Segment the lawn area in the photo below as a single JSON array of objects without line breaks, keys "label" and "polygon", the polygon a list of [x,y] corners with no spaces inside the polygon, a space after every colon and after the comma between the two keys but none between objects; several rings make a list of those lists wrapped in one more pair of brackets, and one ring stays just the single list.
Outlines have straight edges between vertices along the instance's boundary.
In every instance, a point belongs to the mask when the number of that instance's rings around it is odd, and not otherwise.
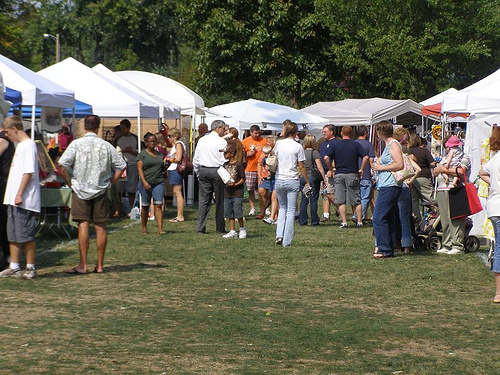
[{"label": "lawn area", "polygon": [[[33,281],[2,279],[0,312],[4,318],[0,335],[1,374],[37,373],[54,374],[452,374],[499,374],[500,365],[493,355],[499,347],[498,326],[499,306],[493,306],[493,276],[474,252],[456,257],[423,252],[391,259],[372,260],[372,227],[339,229],[336,220],[319,227],[297,227],[292,249],[274,245],[274,228],[255,219],[247,220],[248,239],[222,239],[214,230],[213,209],[206,236],[195,231],[196,210],[187,209],[185,223],[165,224],[167,235],[154,235],[154,222],[150,222],[151,234],[142,235],[139,226],[128,220],[111,221],[105,275],[68,276],[62,272],[78,263],[77,241],[61,243],[47,233],[39,241],[37,262],[39,278]],[[90,254],[91,265],[95,260],[95,248],[92,240]]]}]

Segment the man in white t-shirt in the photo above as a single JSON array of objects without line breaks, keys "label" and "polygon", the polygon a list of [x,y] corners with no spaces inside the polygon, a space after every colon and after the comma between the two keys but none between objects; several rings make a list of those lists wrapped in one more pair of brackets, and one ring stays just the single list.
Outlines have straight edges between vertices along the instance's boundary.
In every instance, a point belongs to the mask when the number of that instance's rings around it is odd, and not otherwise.
[{"label": "man in white t-shirt", "polygon": [[[38,216],[41,207],[37,147],[34,141],[24,132],[22,120],[17,116],[10,116],[4,120],[4,127],[10,140],[18,144],[12,161],[7,183],[4,200],[4,204],[8,206],[7,233],[10,244],[10,266],[0,273],[0,277],[13,277],[31,279],[36,278],[35,265],[35,239]],[[26,271],[21,275],[20,262],[20,252],[23,244],[26,252]]]}]

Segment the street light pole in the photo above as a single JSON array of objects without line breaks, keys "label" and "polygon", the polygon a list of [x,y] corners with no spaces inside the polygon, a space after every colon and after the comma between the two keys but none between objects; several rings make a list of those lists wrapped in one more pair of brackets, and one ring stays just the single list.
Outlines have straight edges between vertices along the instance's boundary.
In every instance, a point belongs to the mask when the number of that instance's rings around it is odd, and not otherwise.
[{"label": "street light pole", "polygon": [[50,38],[54,40],[56,44],[55,53],[55,60],[57,64],[60,60],[60,36],[57,32],[56,36],[55,36],[51,34],[44,34],[45,39],[46,38]]},{"label": "street light pole", "polygon": [[58,32],[56,35],[56,63],[59,63],[60,61],[60,38]]}]

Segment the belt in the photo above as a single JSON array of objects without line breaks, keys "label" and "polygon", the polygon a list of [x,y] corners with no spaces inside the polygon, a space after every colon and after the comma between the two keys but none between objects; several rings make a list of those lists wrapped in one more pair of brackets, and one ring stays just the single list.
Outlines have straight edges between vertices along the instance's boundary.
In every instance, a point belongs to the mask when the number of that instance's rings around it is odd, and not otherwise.
[{"label": "belt", "polygon": [[201,166],[201,168],[208,169],[217,169],[220,167],[211,167]]}]

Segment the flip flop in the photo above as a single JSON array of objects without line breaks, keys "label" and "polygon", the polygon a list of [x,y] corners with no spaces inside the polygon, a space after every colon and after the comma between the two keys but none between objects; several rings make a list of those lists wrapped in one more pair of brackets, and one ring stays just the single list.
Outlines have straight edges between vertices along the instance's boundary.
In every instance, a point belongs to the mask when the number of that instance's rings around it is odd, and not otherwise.
[{"label": "flip flop", "polygon": [[176,217],[174,218],[169,220],[169,222],[174,223],[182,222],[185,220],[180,220]]},{"label": "flip flop", "polygon": [[93,273],[104,273],[104,270],[100,272],[98,271],[97,270],[97,266],[95,267],[94,268],[92,272]]},{"label": "flip flop", "polygon": [[382,253],[374,253],[373,256],[374,259],[377,259],[388,258],[391,257]]},{"label": "flip flop", "polygon": [[67,274],[76,275],[85,275],[86,273],[87,272],[82,272],[78,271],[77,266],[74,267],[64,272]]}]

